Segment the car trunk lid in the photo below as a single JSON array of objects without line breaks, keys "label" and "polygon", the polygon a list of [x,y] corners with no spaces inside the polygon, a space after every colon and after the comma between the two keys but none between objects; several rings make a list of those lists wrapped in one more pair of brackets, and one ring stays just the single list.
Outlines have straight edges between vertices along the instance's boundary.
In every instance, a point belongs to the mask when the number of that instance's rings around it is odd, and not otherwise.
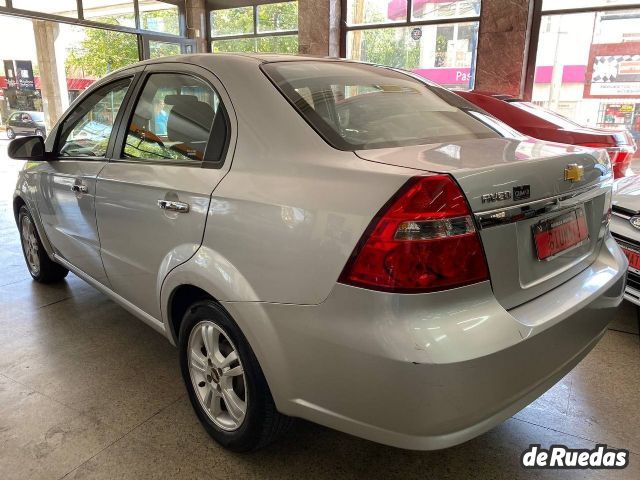
[{"label": "car trunk lid", "polygon": [[[536,297],[561,284],[584,269],[595,260],[606,229],[606,223],[610,202],[612,178],[608,171],[606,154],[602,151],[525,139],[494,138],[449,143],[356,151],[357,155],[366,160],[437,173],[447,173],[453,176],[464,192],[476,219],[489,267],[494,295],[506,309],[510,309]],[[543,260],[539,260],[534,234],[570,219],[573,211],[577,220],[585,222],[586,238],[577,245]]]}]

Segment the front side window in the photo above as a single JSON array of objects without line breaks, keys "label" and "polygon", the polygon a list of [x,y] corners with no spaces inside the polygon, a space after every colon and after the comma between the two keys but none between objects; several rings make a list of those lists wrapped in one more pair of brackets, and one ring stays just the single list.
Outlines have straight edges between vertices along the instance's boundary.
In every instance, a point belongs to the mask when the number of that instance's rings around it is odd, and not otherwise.
[{"label": "front side window", "polygon": [[206,159],[215,161],[219,159],[226,137],[226,122],[219,98],[211,86],[196,77],[184,74],[163,74],[150,75],[143,89],[128,127],[127,135],[123,153],[126,158],[167,161],[200,162]]},{"label": "front side window", "polygon": [[440,87],[429,85],[410,75],[389,69],[347,62],[277,62],[264,65],[263,69],[304,118],[334,147],[344,150],[368,149],[458,141],[500,136],[496,130],[468,112],[478,110],[460,97]]},{"label": "front side window", "polygon": [[58,151],[60,156],[80,157],[106,157],[107,148],[116,117],[131,82],[131,78],[125,78],[94,91],[82,102],[73,111],[63,122],[58,143]]}]

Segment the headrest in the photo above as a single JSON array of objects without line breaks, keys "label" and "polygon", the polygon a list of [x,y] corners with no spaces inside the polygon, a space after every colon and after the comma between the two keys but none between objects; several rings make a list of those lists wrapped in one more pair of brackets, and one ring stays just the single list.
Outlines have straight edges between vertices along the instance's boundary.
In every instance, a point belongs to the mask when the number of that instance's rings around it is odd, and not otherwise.
[{"label": "headrest", "polygon": [[167,136],[172,141],[180,142],[188,144],[195,142],[204,142],[199,146],[203,149],[209,137],[215,114],[213,108],[207,103],[199,101],[194,95],[167,95],[165,98],[165,103],[173,106],[169,112],[167,122]]},{"label": "headrest", "polygon": [[164,103],[168,105],[176,105],[181,103],[190,102],[199,102],[197,96],[193,95],[180,95],[173,94],[164,96]]}]

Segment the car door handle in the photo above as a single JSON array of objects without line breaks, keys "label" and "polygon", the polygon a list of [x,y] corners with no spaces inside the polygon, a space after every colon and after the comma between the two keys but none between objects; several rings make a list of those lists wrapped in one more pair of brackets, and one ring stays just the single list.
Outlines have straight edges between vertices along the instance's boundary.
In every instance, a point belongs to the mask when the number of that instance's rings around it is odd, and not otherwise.
[{"label": "car door handle", "polygon": [[85,185],[79,185],[75,184],[71,187],[71,191],[79,193],[88,193],[88,187]]},{"label": "car door handle", "polygon": [[163,200],[158,200],[157,204],[160,209],[166,210],[173,211],[181,213],[185,213],[189,211],[189,204],[184,202],[177,201]]}]

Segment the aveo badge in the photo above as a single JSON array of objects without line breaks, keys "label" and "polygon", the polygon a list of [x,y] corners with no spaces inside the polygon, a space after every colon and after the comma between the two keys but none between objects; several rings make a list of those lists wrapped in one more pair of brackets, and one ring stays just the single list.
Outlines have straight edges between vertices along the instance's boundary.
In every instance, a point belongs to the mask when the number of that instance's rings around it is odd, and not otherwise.
[{"label": "aveo badge", "polygon": [[632,226],[636,228],[636,229],[640,229],[640,215],[638,215],[630,218],[629,220]]},{"label": "aveo badge", "polygon": [[481,195],[481,199],[482,203],[491,203],[501,201],[511,200],[518,201],[525,200],[530,198],[531,190],[530,185],[521,185],[513,187],[512,191],[507,190],[483,194]]}]

